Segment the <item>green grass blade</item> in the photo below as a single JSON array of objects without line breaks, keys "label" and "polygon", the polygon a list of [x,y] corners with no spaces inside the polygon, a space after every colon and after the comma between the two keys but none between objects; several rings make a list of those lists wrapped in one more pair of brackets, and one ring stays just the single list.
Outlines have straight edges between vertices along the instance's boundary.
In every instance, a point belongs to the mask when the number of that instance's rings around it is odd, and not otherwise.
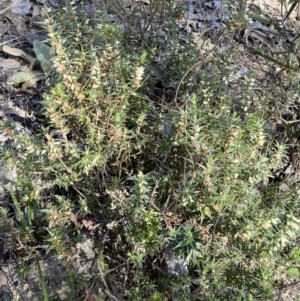
[{"label": "green grass blade", "polygon": [[25,220],[20,207],[19,203],[13,190],[12,184],[10,187],[10,192],[15,208],[19,218],[21,221],[23,228],[26,229],[28,228],[28,226]]},{"label": "green grass blade", "polygon": [[43,274],[41,268],[37,255],[36,256],[36,260],[38,268],[38,271],[41,282],[43,294],[43,301],[49,301],[48,295],[45,282]]},{"label": "green grass blade", "polygon": [[300,1],[298,0],[294,0],[294,1],[289,10],[285,18],[284,17],[284,21],[289,17],[294,10],[296,6]]},{"label": "green grass blade", "polygon": [[297,68],[295,68],[289,65],[283,63],[279,61],[268,55],[267,55],[256,49],[251,47],[249,47],[248,50],[252,54],[260,56],[282,67],[290,70],[294,70],[295,71],[299,69]]}]

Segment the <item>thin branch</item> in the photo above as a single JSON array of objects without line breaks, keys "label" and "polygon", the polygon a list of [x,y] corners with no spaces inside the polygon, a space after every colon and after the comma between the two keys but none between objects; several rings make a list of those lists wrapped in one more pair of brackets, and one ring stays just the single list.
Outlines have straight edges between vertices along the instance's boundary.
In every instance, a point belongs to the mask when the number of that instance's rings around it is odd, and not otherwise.
[{"label": "thin branch", "polygon": [[98,267],[101,279],[106,289],[104,291],[108,296],[116,301],[121,301],[111,293],[105,278],[106,272],[104,275],[104,272],[103,272],[99,263],[100,262],[96,262],[98,263]]}]

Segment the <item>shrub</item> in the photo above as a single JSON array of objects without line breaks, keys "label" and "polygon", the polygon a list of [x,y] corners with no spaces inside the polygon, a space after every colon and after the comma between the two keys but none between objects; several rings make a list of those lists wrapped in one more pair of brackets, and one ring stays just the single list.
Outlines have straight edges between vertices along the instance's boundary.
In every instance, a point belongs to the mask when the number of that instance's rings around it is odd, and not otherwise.
[{"label": "shrub", "polygon": [[[75,214],[100,216],[112,235],[120,235],[123,239],[123,249],[134,272],[125,291],[119,293],[129,300],[162,300],[176,295],[183,300],[271,300],[283,274],[296,263],[289,258],[296,252],[293,243],[299,234],[298,217],[299,210],[298,193],[291,184],[271,184],[272,171],[278,167],[286,155],[285,146],[276,143],[266,134],[269,124],[264,118],[268,113],[251,106],[246,112],[228,86],[230,55],[203,61],[201,74],[193,72],[193,46],[188,43],[186,52],[181,51],[179,35],[175,32],[168,36],[162,59],[169,72],[158,79],[168,83],[176,81],[177,99],[168,102],[148,96],[155,84],[149,75],[160,36],[154,36],[155,42],[142,34],[134,46],[130,26],[124,31],[112,23],[105,12],[97,12],[97,18],[91,19],[88,13],[74,6],[56,13],[47,12],[45,22],[53,49],[55,70],[49,79],[50,91],[44,95],[45,116],[39,136],[31,137],[24,133],[16,133],[15,142],[2,148],[2,153],[8,166],[16,165],[18,177],[15,182],[15,202],[27,207],[30,214],[23,227],[33,238],[37,238],[36,225],[46,230],[41,239],[65,261],[69,261],[68,244],[63,233],[73,234],[78,228]],[[155,278],[147,267],[151,261],[163,256],[165,249],[189,265],[189,274],[182,278],[166,277],[169,272],[155,273]],[[253,87],[249,81],[241,91],[240,99],[251,99]],[[170,10],[170,19],[166,31],[175,26],[173,11]],[[155,5],[176,5],[172,2],[157,1]],[[177,85],[185,74],[189,84]],[[41,212],[45,215],[38,220],[31,214]],[[71,220],[76,227],[70,226]],[[166,17],[169,12],[164,9]]]}]

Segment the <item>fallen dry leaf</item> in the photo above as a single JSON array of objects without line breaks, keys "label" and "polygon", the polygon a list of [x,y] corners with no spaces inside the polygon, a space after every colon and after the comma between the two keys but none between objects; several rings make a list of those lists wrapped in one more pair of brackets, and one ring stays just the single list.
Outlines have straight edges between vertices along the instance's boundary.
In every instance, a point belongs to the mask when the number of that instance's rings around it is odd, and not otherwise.
[{"label": "fallen dry leaf", "polygon": [[87,295],[82,301],[97,301],[97,299],[91,295]]},{"label": "fallen dry leaf", "polygon": [[2,117],[5,115],[10,114],[14,114],[19,116],[23,118],[26,118],[31,117],[29,113],[14,105],[13,104],[12,102],[6,102],[2,104],[4,105],[0,105],[0,117]]},{"label": "fallen dry leaf", "polygon": [[82,222],[85,228],[89,231],[93,231],[100,225],[98,224],[95,225],[93,221],[84,219],[83,218]]},{"label": "fallen dry leaf", "polygon": [[21,17],[11,12],[9,8],[10,8],[6,0],[2,2],[0,2],[0,8],[1,16],[3,16],[8,19],[14,24],[18,34],[23,37],[26,33],[25,18],[19,18]]},{"label": "fallen dry leaf", "polygon": [[26,15],[29,13],[32,6],[32,5],[31,1],[27,0],[21,0],[23,1],[17,0],[12,0],[10,8],[11,12],[17,15]]},{"label": "fallen dry leaf", "polygon": [[11,47],[7,45],[3,45],[2,47],[2,51],[8,54],[15,56],[20,57],[25,60],[25,61],[31,65],[33,65],[37,60],[35,59],[31,56],[25,53],[23,50],[16,48]]},{"label": "fallen dry leaf", "polygon": [[6,25],[2,22],[0,22],[0,39],[2,36],[2,34],[3,36],[6,31]]},{"label": "fallen dry leaf", "polygon": [[22,64],[14,59],[4,59],[0,61],[0,67],[4,69],[10,69],[17,68]]}]

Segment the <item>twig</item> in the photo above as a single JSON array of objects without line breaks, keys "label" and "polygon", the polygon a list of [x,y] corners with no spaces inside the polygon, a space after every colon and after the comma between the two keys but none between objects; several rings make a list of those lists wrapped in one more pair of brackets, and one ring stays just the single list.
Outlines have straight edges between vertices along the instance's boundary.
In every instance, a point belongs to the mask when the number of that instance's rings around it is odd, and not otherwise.
[{"label": "twig", "polygon": [[180,87],[182,83],[185,78],[193,69],[197,67],[197,66],[209,61],[212,57],[212,55],[211,55],[216,48],[217,48],[218,44],[215,44],[214,48],[211,50],[211,54],[207,56],[208,57],[204,60],[203,61],[201,60],[193,65],[193,66],[188,69],[181,79],[177,87],[174,99],[175,104],[178,105],[177,103],[177,99]]},{"label": "twig", "polygon": [[104,276],[105,276],[115,270],[116,270],[125,264],[126,263],[123,263],[121,264],[116,267],[111,269],[107,272],[106,272]]},{"label": "twig", "polygon": [[96,262],[98,263],[99,274],[100,272],[101,279],[106,289],[104,291],[107,295],[116,301],[119,301],[119,299],[113,295],[111,293],[107,283],[105,279],[105,275],[101,268],[100,264],[99,263],[100,262]]},{"label": "twig", "polygon": [[127,260],[126,265],[126,272],[124,276],[123,287],[123,289],[125,289],[127,281],[128,281],[129,268],[129,264]]},{"label": "twig", "polygon": [[115,296],[111,294],[109,290],[104,290],[104,291],[108,296],[117,301],[119,301]]},{"label": "twig", "polygon": [[66,166],[64,162],[63,162],[61,158],[59,158],[59,160],[60,162],[67,171],[69,174],[73,174],[72,170]]},{"label": "twig", "polygon": [[154,200],[156,193],[157,187],[158,189],[159,181],[156,181],[155,187],[153,189],[151,195],[150,202],[151,204],[154,208],[155,209],[159,212],[160,212],[160,209],[154,204]]},{"label": "twig", "polygon": [[300,280],[296,281],[290,284],[282,286],[282,288],[285,288],[296,285],[296,284],[300,283]]}]

